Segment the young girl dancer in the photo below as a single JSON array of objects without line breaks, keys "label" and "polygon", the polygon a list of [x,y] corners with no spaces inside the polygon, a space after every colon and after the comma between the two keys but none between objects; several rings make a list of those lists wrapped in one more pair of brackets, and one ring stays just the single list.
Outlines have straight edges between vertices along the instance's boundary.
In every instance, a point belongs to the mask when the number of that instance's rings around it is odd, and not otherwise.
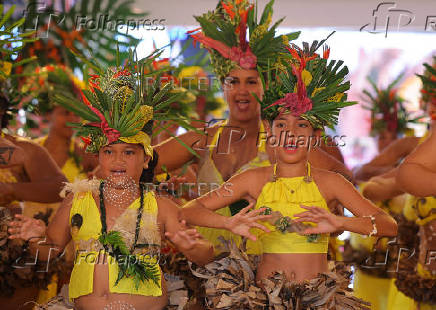
[{"label": "young girl dancer", "polygon": [[[292,58],[287,74],[280,74],[275,81],[270,81],[263,98],[259,99],[263,118],[270,121],[271,142],[280,141],[275,148],[276,163],[272,166],[248,170],[233,177],[216,190],[187,204],[182,213],[185,219],[192,224],[225,229],[257,241],[248,243],[248,253],[262,254],[255,278],[261,283],[280,269],[287,279],[299,283],[309,280],[313,283],[319,283],[313,279],[328,271],[327,260],[327,250],[329,234],[342,230],[346,230],[369,236],[396,236],[396,222],[385,212],[361,196],[352,184],[336,173],[312,167],[307,159],[312,137],[316,131],[324,126],[332,126],[336,123],[340,108],[354,103],[346,101],[345,91],[349,89],[349,82],[343,81],[348,71],[346,67],[341,68],[343,61],[329,61],[313,54],[318,46],[317,41],[313,46],[305,45],[304,49],[293,47],[290,51]],[[212,212],[248,195],[257,200],[255,210],[262,210],[270,216],[265,225],[270,231],[261,230],[249,231],[249,225],[242,225],[242,216],[249,213],[250,206],[244,209],[241,213],[229,219]],[[337,201],[351,211],[356,217],[347,217],[334,215],[328,206]],[[299,292],[292,292],[282,304],[292,302],[294,307]],[[333,309],[330,298],[326,298],[321,305]],[[316,287],[310,288],[316,291]]]}]

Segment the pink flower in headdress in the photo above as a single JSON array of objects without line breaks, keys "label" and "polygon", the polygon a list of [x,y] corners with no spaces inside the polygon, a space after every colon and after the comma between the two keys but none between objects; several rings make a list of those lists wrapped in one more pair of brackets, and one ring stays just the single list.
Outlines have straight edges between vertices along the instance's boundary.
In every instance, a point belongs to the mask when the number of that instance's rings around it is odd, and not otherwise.
[{"label": "pink flower in headdress", "polygon": [[302,99],[295,93],[289,93],[283,98],[278,100],[270,106],[275,105],[279,105],[282,107],[283,111],[289,111],[293,116],[298,117],[302,114],[312,109],[312,101],[308,98],[306,97]]},{"label": "pink flower in headdress", "polygon": [[306,90],[305,85],[302,79],[302,71],[301,66],[298,70],[293,64],[292,66],[292,70],[294,74],[297,78],[297,83],[296,87],[297,89],[296,93],[290,93],[286,94],[284,98],[279,99],[269,106],[266,109],[272,106],[279,105],[281,108],[280,114],[282,114],[289,111],[293,116],[298,117],[303,114],[312,109],[312,102],[310,98],[308,98]]},{"label": "pink flower in headdress", "polygon": [[249,48],[242,54],[242,55],[240,59],[239,64],[243,69],[252,69],[256,68],[257,62],[257,57],[253,54]]},{"label": "pink flower in headdress", "polygon": [[239,64],[242,54],[242,52],[240,48],[235,46],[233,46],[230,51],[230,54],[228,58],[234,62],[238,63]]},{"label": "pink flower in headdress", "polygon": [[[222,57],[229,59],[238,64],[244,69],[252,69],[256,68],[257,62],[257,57],[253,54],[248,45],[245,39],[245,35],[242,41],[240,46],[236,46],[230,47],[224,43],[220,41],[207,37],[201,32],[197,33],[193,33],[191,32],[198,31],[198,28],[190,32],[190,34],[193,38],[194,42],[198,42],[202,43],[205,47],[209,49],[213,49],[220,53]],[[244,30],[246,28],[241,27],[240,33],[245,34]]]}]

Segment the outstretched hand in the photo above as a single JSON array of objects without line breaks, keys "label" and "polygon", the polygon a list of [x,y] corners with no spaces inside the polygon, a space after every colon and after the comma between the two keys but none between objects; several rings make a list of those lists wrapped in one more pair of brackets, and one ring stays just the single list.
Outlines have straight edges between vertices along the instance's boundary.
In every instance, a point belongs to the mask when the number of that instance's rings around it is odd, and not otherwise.
[{"label": "outstretched hand", "polygon": [[249,232],[250,228],[257,228],[262,230],[268,233],[270,230],[263,225],[256,222],[266,220],[272,216],[270,215],[263,215],[262,213],[266,208],[262,208],[254,211],[250,210],[254,207],[254,202],[251,202],[247,207],[243,208],[240,212],[233,216],[229,218],[226,224],[225,228],[233,233],[247,238],[251,240],[256,241],[256,237]]},{"label": "outstretched hand", "polygon": [[308,210],[294,215],[296,218],[293,220],[296,222],[312,222],[318,225],[314,227],[308,228],[301,232],[303,234],[312,234],[333,233],[341,229],[341,222],[340,217],[322,208],[314,206],[309,207],[301,205],[301,208]]},{"label": "outstretched hand", "polygon": [[196,246],[198,242],[202,237],[195,228],[187,228],[186,221],[182,220],[181,223],[182,229],[181,229],[174,233],[170,232],[166,232],[165,235],[180,251],[187,251],[191,250]]},{"label": "outstretched hand", "polygon": [[8,231],[10,234],[9,239],[21,239],[27,241],[33,239],[38,239],[45,236],[46,228],[45,223],[41,220],[36,219],[19,214],[15,214],[15,220],[11,221],[8,225]]}]

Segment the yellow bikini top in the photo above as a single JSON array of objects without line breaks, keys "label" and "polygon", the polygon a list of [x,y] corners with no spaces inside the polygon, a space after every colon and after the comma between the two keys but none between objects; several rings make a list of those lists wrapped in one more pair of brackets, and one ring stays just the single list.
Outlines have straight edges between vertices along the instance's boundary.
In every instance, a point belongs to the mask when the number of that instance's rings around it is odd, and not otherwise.
[{"label": "yellow bikini top", "polygon": [[[67,160],[61,168],[62,171],[65,176],[69,182],[73,182],[77,179],[86,179],[87,177],[85,173],[83,171],[83,167],[79,164],[77,164],[72,154],[74,154],[75,150],[75,146],[74,139],[71,139],[70,147],[69,149],[70,155]],[[39,145],[44,146],[46,139],[47,141],[47,136],[46,136],[35,139],[34,141],[39,144]]]},{"label": "yellow bikini top", "polygon": [[[329,210],[326,202],[312,178],[310,170],[310,164],[307,163],[307,176],[287,178],[276,177],[276,165],[274,165],[274,181],[266,183],[262,189],[261,193],[257,199],[256,209],[267,207],[274,211],[279,211],[283,216],[287,216],[294,220],[294,214],[306,211],[300,205],[320,207],[324,209]],[[328,248],[329,234],[322,234],[313,236],[301,235],[295,232],[287,232],[283,233],[274,226],[266,222],[261,222],[271,230],[271,233],[266,233],[261,230],[256,229],[252,231],[258,237],[258,241],[254,242],[249,240],[247,244],[248,253],[252,254],[271,253],[327,253]]]},{"label": "yellow bikini top", "polygon": [[[99,211],[92,194],[91,184],[88,191],[75,193],[70,213],[71,234],[76,252],[74,266],[71,276],[69,287],[70,300],[93,292],[94,265],[107,263],[109,275],[109,289],[111,293],[122,293],[149,296],[162,296],[162,288],[151,281],[141,283],[137,291],[132,278],[123,278],[115,285],[118,275],[118,264],[109,255],[105,255],[106,260],[100,259],[99,252],[104,253],[104,249],[98,239],[101,233],[102,225]],[[146,253],[150,253],[151,248],[159,249],[161,240],[157,220],[158,206],[153,192],[147,192],[144,196],[143,209],[137,245],[148,245]],[[126,244],[130,248],[134,242],[137,213],[137,209],[141,206],[139,197],[117,218],[112,230],[120,232]],[[151,255],[145,258],[141,255],[141,259],[155,265],[160,274],[157,256]],[[139,256],[144,251],[139,248],[133,252]],[[82,183],[88,181],[83,179]]]}]

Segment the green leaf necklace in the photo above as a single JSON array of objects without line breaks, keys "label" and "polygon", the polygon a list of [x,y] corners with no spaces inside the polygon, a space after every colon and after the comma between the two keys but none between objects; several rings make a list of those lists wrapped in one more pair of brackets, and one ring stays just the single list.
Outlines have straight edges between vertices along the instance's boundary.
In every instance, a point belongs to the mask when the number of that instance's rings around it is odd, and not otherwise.
[{"label": "green leaf necklace", "polygon": [[160,270],[157,263],[149,262],[144,261],[144,257],[138,257],[132,253],[137,246],[139,236],[140,226],[144,205],[144,187],[142,183],[140,183],[140,206],[138,209],[135,228],[135,238],[131,249],[128,248],[119,231],[113,231],[107,232],[106,211],[104,200],[104,182],[101,182],[99,187],[100,199],[100,218],[102,226],[102,231],[99,240],[102,244],[106,252],[115,259],[118,265],[119,269],[117,280],[115,282],[116,286],[123,277],[132,278],[136,287],[137,291],[141,282],[145,283],[150,280],[160,287]]}]

